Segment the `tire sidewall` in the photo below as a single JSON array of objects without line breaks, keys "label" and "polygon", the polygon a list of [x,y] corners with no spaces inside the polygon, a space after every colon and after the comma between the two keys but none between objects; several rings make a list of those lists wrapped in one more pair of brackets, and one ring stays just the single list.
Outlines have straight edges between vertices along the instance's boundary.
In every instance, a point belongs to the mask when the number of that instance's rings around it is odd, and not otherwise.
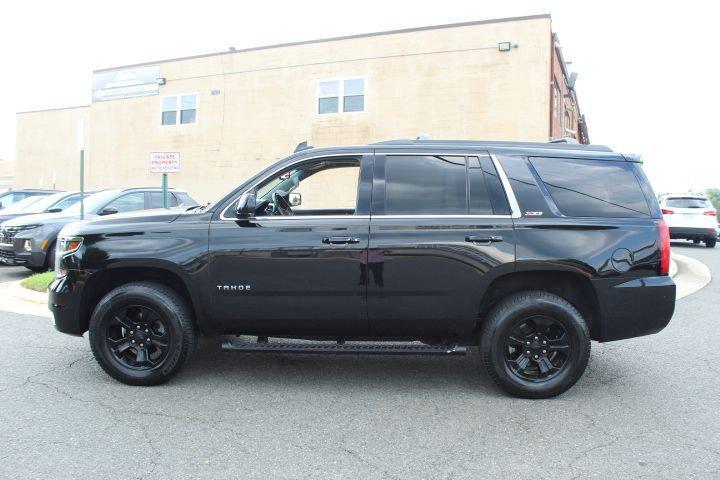
[{"label": "tire sidewall", "polygon": [[[182,325],[172,307],[172,303],[161,292],[153,291],[152,295],[140,286],[129,285],[115,290],[102,299],[93,313],[90,324],[89,335],[91,346],[103,368],[114,377],[125,382],[140,384],[156,384],[172,376],[183,356],[183,339],[184,335]],[[162,317],[170,334],[169,351],[166,357],[159,366],[151,370],[139,370],[124,366],[115,359],[107,344],[105,334],[106,322],[119,310],[132,305],[137,305],[149,307]]]},{"label": "tire sidewall", "polygon": [[[566,390],[576,382],[582,374],[588,362],[589,347],[589,335],[586,327],[582,319],[574,310],[567,309],[562,305],[544,298],[531,297],[526,298],[505,310],[505,315],[498,320],[490,335],[488,346],[491,363],[497,379],[504,388],[517,395],[531,397],[544,397],[556,395]],[[570,352],[561,372],[553,378],[545,381],[535,382],[518,377],[509,367],[506,360],[506,346],[505,341],[514,328],[533,315],[543,315],[558,321],[565,328],[570,346]]]}]

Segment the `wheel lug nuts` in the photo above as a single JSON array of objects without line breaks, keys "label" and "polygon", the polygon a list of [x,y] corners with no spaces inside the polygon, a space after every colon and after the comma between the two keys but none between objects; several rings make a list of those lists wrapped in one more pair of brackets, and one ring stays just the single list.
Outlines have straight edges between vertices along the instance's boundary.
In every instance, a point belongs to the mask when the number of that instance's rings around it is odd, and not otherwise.
[{"label": "wheel lug nuts", "polygon": [[545,354],[547,353],[546,350],[542,350],[542,353]]},{"label": "wheel lug nuts", "polygon": [[134,344],[135,342],[135,340],[130,340],[132,341],[130,342]]},{"label": "wheel lug nuts", "polygon": [[535,335],[534,340],[538,340],[538,337],[536,336]]},{"label": "wheel lug nuts", "polygon": [[525,354],[530,355],[531,352],[529,350],[525,352],[527,353]]},{"label": "wheel lug nuts", "polygon": [[144,347],[144,343],[143,345],[141,342],[140,347]]},{"label": "wheel lug nuts", "polygon": [[527,345],[531,345],[529,344],[532,342],[528,341],[526,343]]},{"label": "wheel lug nuts", "polygon": [[149,330],[147,329],[145,329],[145,333],[149,333]]},{"label": "wheel lug nuts", "polygon": [[542,344],[545,345],[548,343],[545,341],[543,341]]},{"label": "wheel lug nuts", "polygon": [[129,333],[130,335],[134,334],[134,331],[131,330]]},{"label": "wheel lug nuts", "polygon": [[535,355],[534,358],[537,359],[539,358],[538,355]]}]

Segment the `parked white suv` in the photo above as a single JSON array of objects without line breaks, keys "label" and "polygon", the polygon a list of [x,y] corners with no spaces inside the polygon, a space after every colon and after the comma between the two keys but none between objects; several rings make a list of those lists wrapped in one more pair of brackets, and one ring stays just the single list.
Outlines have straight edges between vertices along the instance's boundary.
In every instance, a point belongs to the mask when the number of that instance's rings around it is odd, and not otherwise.
[{"label": "parked white suv", "polygon": [[706,197],[693,194],[668,194],[661,197],[660,204],[665,221],[669,228],[671,239],[684,239],[691,240],[696,244],[703,241],[709,249],[715,247],[718,234],[718,223],[716,209]]}]

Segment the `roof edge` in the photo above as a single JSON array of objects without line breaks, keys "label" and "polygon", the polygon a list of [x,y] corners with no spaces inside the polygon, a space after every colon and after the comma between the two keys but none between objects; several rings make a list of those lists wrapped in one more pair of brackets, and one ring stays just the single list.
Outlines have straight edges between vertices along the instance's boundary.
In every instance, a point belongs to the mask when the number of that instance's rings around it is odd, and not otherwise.
[{"label": "roof edge", "polygon": [[444,24],[426,26],[375,32],[325,38],[245,48],[241,49],[207,53],[181,57],[136,63],[119,66],[96,69],[92,73],[98,73],[107,72],[120,69],[145,66],[217,56],[263,50],[328,42],[370,37],[376,36],[397,34],[439,29],[462,27],[487,24],[529,20],[546,18],[551,19],[551,13],[515,17],[511,17]]},{"label": "roof edge", "polygon": [[51,108],[45,109],[31,110],[16,112],[16,115],[34,113],[46,112],[51,111],[67,110],[71,109],[88,108],[92,105],[87,103],[87,105],[83,105],[63,107]]}]

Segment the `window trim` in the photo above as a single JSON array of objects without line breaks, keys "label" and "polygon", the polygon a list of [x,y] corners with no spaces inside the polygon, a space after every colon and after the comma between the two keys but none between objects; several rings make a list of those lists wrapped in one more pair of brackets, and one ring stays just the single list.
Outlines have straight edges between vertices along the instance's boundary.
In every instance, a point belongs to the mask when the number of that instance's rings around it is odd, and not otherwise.
[{"label": "window trim", "polygon": [[[367,94],[367,75],[353,75],[355,76],[350,76],[323,78],[316,80],[315,99],[314,108],[316,117],[325,117],[335,115],[358,114],[366,113],[368,111]],[[344,82],[347,80],[357,80],[362,78],[363,82],[363,110],[344,112],[344,100],[345,94]],[[331,81],[339,81],[338,100],[338,112],[319,113],[319,100],[322,98],[336,98],[333,96],[320,96],[320,84],[323,82],[327,82]],[[351,96],[359,96],[357,95],[348,95]]]},{"label": "window trim", "polygon": [[[190,125],[195,125],[199,123],[199,92],[186,92],[174,94],[161,95],[160,124],[161,127],[174,127]],[[182,111],[180,97],[190,95],[195,96],[195,121],[191,123],[180,123]],[[165,111],[163,108],[164,98],[177,97],[176,110],[176,123],[172,124],[163,124],[163,114]]]}]

